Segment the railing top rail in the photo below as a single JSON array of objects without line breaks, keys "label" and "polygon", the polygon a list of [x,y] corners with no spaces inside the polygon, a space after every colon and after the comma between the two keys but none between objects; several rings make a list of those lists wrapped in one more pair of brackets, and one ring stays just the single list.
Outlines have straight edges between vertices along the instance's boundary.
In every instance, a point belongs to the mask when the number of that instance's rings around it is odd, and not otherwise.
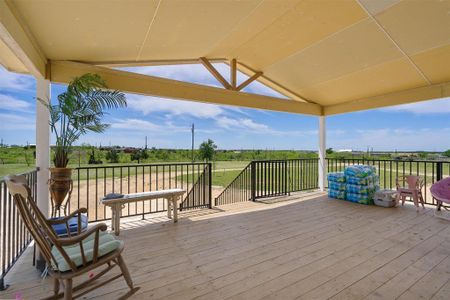
[{"label": "railing top rail", "polygon": [[404,163],[411,162],[432,163],[450,163],[450,160],[422,160],[411,160],[391,159],[379,159],[362,157],[360,158],[328,158],[328,157],[325,159],[330,160],[349,160],[354,161],[352,160],[357,160],[362,161],[360,160],[369,161],[383,161],[402,162],[406,162]]},{"label": "railing top rail", "polygon": [[142,164],[128,164],[106,165],[101,165],[77,167],[73,168],[74,170],[93,169],[102,169],[132,167],[138,167],[169,166],[178,166],[195,165],[199,165],[199,166],[211,164],[208,162],[175,162],[173,163],[164,163]]},{"label": "railing top rail", "polygon": [[[36,168],[32,169],[28,171],[22,173],[16,174],[13,175],[17,176],[26,175],[39,171],[39,168]],[[4,181],[4,177],[0,178],[0,183],[3,183]]]},{"label": "railing top rail", "polygon": [[260,162],[277,162],[294,161],[301,161],[314,160],[318,160],[318,158],[298,158],[296,159],[294,158],[290,159],[277,159],[271,160],[273,159],[259,160],[252,160],[251,162],[259,163]]}]

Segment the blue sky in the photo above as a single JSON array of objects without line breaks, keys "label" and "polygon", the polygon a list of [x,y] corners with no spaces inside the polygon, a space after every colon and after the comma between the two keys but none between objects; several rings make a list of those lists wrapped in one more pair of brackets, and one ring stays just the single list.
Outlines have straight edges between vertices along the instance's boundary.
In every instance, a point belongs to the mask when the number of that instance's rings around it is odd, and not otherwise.
[{"label": "blue sky", "polygon": [[[195,122],[196,132],[196,146],[207,138],[213,139],[220,149],[302,149],[313,150],[317,149],[317,117],[215,105],[127,94],[128,108],[110,111],[105,121],[112,125],[104,134],[90,134],[82,137],[78,143],[88,143],[94,145],[113,145],[144,146],[144,136],[148,136],[149,146],[168,148],[190,148],[190,125]],[[364,150],[370,147],[376,150],[423,150],[438,151],[450,149],[450,98],[354,113],[327,117],[327,146],[336,149],[347,149]],[[35,143],[35,83],[32,77],[8,72],[0,66],[0,136],[5,144],[18,144]],[[215,79],[200,65],[171,66],[128,68],[129,71],[215,86],[219,86]],[[253,83],[246,88],[247,92],[276,96],[281,96],[259,83]],[[52,100],[64,90],[64,86],[52,84]],[[228,77],[228,66],[216,63],[218,70]],[[238,81],[245,80],[246,76],[239,74]]]}]

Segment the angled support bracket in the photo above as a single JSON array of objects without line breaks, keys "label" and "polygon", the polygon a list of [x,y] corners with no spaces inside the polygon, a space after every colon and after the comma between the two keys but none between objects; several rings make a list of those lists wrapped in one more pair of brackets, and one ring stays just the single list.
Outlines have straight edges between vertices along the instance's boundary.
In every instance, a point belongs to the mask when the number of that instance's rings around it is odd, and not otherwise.
[{"label": "angled support bracket", "polygon": [[212,75],[222,84],[224,88],[230,90],[239,91],[243,89],[262,75],[263,73],[258,71],[256,72],[246,80],[239,85],[237,85],[237,60],[233,58],[230,62],[230,82],[227,81],[214,67],[209,61],[206,57],[200,57],[199,60]]},{"label": "angled support bracket", "polygon": [[245,81],[240,84],[236,89],[237,91],[241,90],[247,86],[254,81],[264,73],[260,72],[256,72],[255,74],[250,77]]},{"label": "angled support bracket", "polygon": [[231,86],[226,80],[214,67],[206,58],[202,57],[200,59],[201,62],[210,73],[227,89],[231,89]]}]

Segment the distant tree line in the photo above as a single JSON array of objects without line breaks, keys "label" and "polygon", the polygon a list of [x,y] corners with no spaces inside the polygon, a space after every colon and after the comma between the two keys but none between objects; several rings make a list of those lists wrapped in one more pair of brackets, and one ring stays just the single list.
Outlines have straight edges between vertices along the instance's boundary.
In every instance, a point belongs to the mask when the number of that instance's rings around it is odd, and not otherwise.
[{"label": "distant tree line", "polygon": [[[80,146],[76,146],[70,154],[70,160],[73,165],[79,165],[110,163],[120,163],[124,164],[131,163],[174,162],[186,162],[192,160],[192,153],[190,149],[174,149],[142,148],[111,146],[112,147],[96,147],[86,144]],[[313,151],[291,150],[267,150],[258,149],[254,150],[242,149],[227,150],[221,149],[211,140],[209,139],[200,144],[199,148],[194,150],[194,159],[197,161],[240,161],[305,158],[318,158],[317,152]],[[373,152],[368,153],[364,151],[343,152],[335,151],[332,147],[326,150],[327,157],[332,158],[350,158],[383,159],[416,160],[424,159],[433,160],[441,160],[450,158],[450,150],[441,153],[417,152]],[[35,151],[34,147],[24,147],[22,146],[10,147],[5,147],[0,148],[0,164],[19,164],[34,165]]]}]

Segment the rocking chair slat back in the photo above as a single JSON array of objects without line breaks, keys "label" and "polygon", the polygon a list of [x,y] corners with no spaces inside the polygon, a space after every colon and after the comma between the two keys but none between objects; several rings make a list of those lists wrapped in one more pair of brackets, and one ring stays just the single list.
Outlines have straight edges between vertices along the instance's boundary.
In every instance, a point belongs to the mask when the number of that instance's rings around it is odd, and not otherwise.
[{"label": "rocking chair slat back", "polygon": [[[5,181],[17,207],[20,215],[39,248],[49,268],[49,274],[54,277],[55,282],[54,287],[54,297],[58,298],[63,295],[59,291],[60,281],[64,281],[64,294],[65,299],[72,299],[73,291],[84,289],[94,281],[118,264],[122,273],[91,288],[81,292],[76,296],[80,296],[121,276],[125,277],[126,282],[131,289],[133,289],[133,284],[128,270],[121,256],[123,249],[123,243],[115,239],[113,236],[106,233],[100,236],[100,231],[106,231],[106,224],[98,224],[82,232],[78,229],[78,235],[64,238],[57,235],[51,224],[61,222],[57,220],[47,220],[31,197],[31,191],[24,176],[7,176]],[[101,275],[96,276],[74,287],[72,285],[72,279],[102,265],[106,265],[106,269],[100,272]],[[81,257],[81,262],[74,263],[78,256],[72,252],[79,246],[79,253]],[[85,209],[79,209],[80,213],[86,211]],[[72,257],[68,255],[67,251],[71,251]],[[82,220],[78,216],[79,226]],[[92,246],[90,237],[94,238]],[[104,240],[110,243],[105,246]],[[85,248],[90,248],[88,254]],[[101,245],[100,238],[104,239]]]}]

